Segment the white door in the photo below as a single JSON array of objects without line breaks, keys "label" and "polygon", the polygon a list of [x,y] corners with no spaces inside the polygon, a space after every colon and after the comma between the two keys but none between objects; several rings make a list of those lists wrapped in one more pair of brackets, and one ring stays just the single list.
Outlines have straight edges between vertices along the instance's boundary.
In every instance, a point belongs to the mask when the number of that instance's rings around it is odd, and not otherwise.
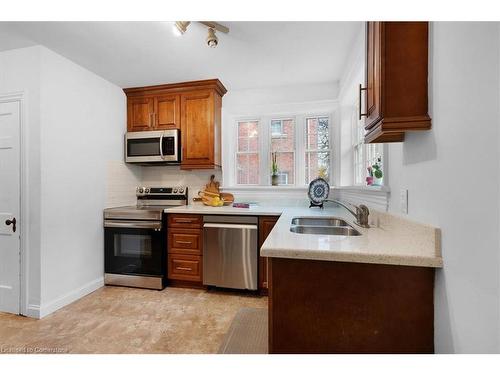
[{"label": "white door", "polygon": [[18,101],[0,103],[0,311],[20,314],[20,227],[19,223],[20,203],[20,106]]}]

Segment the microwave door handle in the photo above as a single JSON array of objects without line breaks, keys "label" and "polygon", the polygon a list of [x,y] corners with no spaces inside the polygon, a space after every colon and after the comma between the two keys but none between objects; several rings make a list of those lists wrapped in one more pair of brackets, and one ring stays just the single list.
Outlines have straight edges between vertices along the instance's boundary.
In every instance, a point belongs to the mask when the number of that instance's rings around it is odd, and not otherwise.
[{"label": "microwave door handle", "polygon": [[164,159],[163,148],[163,140],[164,134],[162,131],[162,134],[160,136],[160,155],[162,159]]}]

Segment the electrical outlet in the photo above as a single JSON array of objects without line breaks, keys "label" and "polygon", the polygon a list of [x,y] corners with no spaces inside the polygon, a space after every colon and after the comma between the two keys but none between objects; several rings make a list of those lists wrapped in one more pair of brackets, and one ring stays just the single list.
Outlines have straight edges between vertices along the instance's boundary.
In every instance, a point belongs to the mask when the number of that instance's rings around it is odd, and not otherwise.
[{"label": "electrical outlet", "polygon": [[401,189],[400,192],[400,207],[401,213],[406,214],[408,214],[408,190],[406,189]]}]

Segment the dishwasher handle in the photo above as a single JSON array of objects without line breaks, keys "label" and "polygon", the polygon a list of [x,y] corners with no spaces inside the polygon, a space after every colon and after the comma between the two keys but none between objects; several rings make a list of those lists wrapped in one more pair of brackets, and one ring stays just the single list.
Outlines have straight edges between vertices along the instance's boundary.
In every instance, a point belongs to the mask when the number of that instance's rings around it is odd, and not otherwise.
[{"label": "dishwasher handle", "polygon": [[218,223],[204,223],[204,228],[215,228],[236,229],[246,229],[257,230],[257,225],[245,224],[238,224]]}]

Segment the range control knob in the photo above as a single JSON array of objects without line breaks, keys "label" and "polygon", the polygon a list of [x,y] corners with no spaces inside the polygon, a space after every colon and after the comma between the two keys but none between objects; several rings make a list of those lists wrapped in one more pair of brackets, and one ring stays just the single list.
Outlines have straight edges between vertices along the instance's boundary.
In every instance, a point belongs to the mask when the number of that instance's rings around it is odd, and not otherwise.
[{"label": "range control knob", "polygon": [[146,194],[149,194],[150,192],[150,188],[146,188],[145,191]]},{"label": "range control knob", "polygon": [[179,188],[179,192],[181,195],[184,191],[184,189],[183,188]]},{"label": "range control knob", "polygon": [[141,186],[138,190],[141,195],[144,191],[144,190]]},{"label": "range control knob", "polygon": [[174,194],[178,192],[178,189],[176,188],[174,188],[173,191]]}]

